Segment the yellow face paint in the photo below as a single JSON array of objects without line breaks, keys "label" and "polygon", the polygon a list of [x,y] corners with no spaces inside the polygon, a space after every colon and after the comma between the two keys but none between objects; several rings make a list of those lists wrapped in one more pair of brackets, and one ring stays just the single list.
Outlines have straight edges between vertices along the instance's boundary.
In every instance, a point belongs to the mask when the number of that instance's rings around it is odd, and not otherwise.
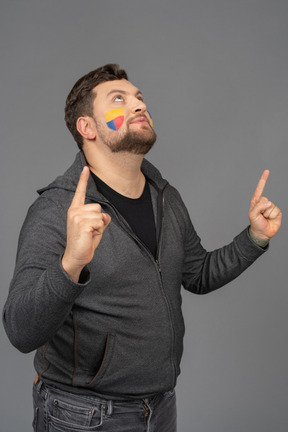
[{"label": "yellow face paint", "polygon": [[124,109],[122,108],[117,108],[119,109],[114,109],[109,111],[105,113],[105,119],[107,127],[115,131],[117,131],[122,125],[124,121]]},{"label": "yellow face paint", "polygon": [[153,122],[152,117],[149,111],[147,111],[149,115],[150,119],[151,126],[153,127]]}]

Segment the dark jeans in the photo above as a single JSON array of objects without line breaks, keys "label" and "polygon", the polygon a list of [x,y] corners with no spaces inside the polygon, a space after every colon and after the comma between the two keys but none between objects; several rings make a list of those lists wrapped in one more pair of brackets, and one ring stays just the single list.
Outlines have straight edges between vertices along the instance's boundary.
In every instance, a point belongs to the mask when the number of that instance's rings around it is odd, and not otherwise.
[{"label": "dark jeans", "polygon": [[83,432],[87,431],[116,432],[176,432],[176,399],[174,391],[163,394],[156,395],[151,398],[127,401],[107,400],[92,396],[74,394],[57,389],[38,380],[38,383],[33,387],[34,415],[33,427],[34,432]]}]

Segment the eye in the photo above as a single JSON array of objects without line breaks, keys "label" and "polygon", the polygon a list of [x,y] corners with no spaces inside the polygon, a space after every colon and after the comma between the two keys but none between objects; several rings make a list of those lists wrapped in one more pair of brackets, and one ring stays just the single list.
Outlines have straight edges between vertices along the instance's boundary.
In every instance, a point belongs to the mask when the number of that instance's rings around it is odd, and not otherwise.
[{"label": "eye", "polygon": [[122,103],[123,99],[123,96],[121,95],[117,95],[114,97],[114,101],[117,102],[121,101]]},{"label": "eye", "polygon": [[143,102],[144,100],[143,96],[139,95],[138,97],[138,101],[139,100]]}]

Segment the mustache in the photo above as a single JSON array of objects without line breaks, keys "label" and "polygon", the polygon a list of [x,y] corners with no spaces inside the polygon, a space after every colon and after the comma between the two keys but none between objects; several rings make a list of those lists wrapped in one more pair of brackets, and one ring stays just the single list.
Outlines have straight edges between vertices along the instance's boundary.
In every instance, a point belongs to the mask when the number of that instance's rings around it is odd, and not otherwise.
[{"label": "mustache", "polygon": [[129,124],[134,121],[138,118],[145,118],[151,127],[150,121],[150,117],[149,119],[145,114],[139,114],[137,115],[136,115],[132,118],[128,120],[128,124]]}]

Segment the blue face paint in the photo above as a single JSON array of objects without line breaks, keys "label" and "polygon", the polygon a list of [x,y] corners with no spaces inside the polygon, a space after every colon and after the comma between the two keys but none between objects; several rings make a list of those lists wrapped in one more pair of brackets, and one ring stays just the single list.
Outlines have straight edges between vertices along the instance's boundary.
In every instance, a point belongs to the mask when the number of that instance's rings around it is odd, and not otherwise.
[{"label": "blue face paint", "polygon": [[153,122],[152,117],[149,111],[147,111],[149,115],[150,119],[151,126],[153,127]]}]

